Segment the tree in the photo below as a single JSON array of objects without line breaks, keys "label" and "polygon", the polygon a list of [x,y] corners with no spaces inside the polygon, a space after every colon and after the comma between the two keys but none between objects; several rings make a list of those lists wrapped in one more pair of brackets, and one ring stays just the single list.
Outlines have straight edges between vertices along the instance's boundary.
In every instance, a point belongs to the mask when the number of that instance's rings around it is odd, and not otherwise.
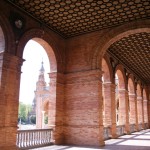
[{"label": "tree", "polygon": [[21,118],[21,121],[26,122],[28,119],[28,115],[31,110],[31,105],[29,104],[24,104],[23,102],[19,102],[19,121]]}]

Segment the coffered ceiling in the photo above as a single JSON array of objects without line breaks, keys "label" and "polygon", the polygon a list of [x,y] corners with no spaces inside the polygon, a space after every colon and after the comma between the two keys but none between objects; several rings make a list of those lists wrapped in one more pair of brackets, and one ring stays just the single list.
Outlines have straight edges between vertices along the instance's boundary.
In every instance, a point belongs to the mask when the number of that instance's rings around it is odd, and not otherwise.
[{"label": "coffered ceiling", "polygon": [[109,49],[108,48],[108,52],[117,58],[122,63],[126,65],[126,66],[146,83],[150,83],[150,33],[144,33],[144,32],[142,33],[134,34],[127,37],[125,37],[111,45]]},{"label": "coffered ceiling", "polygon": [[[79,35],[95,31],[120,25],[131,21],[149,19],[150,17],[150,0],[5,0],[21,10],[31,16],[42,24],[45,25],[55,32],[60,35],[64,38],[68,38]],[[125,37],[118,41],[113,44],[108,50],[109,54],[110,53],[128,67],[132,71],[138,76],[146,83],[150,83],[150,34],[143,32]]]},{"label": "coffered ceiling", "polygon": [[98,30],[111,27],[120,25],[126,22],[133,21],[139,19],[145,19],[149,17],[150,17],[150,1],[148,0],[6,0],[8,1],[14,5],[18,7],[29,14],[33,17],[37,19],[44,24],[45,24],[54,31],[58,33],[62,36],[66,38]]}]

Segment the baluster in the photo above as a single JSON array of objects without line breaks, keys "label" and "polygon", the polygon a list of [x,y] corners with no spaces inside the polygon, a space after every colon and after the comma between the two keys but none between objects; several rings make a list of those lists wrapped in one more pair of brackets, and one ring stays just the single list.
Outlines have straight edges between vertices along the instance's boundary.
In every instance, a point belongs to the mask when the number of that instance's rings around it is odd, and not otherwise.
[{"label": "baluster", "polygon": [[48,130],[47,132],[46,130],[46,142],[48,145],[49,141]]},{"label": "baluster", "polygon": [[33,131],[31,132],[29,132],[29,146],[32,146],[34,142],[33,139]]},{"label": "baluster", "polygon": [[43,133],[43,144],[45,144],[45,130]]},{"label": "baluster", "polygon": [[48,143],[51,143],[52,139],[52,132],[51,128],[48,132],[47,130],[48,138]]},{"label": "baluster", "polygon": [[43,145],[44,143],[44,132],[45,131],[41,132],[41,139]]},{"label": "baluster", "polygon": [[36,137],[37,141],[36,145],[40,144],[39,143],[39,131],[37,131],[37,139]]},{"label": "baluster", "polygon": [[46,129],[44,132],[44,142],[46,145]]},{"label": "baluster", "polygon": [[35,136],[36,134],[35,139],[35,145],[37,145],[38,136],[38,132],[39,131],[35,132]]},{"label": "baluster", "polygon": [[31,142],[31,146],[33,143],[33,147],[35,144],[35,131],[33,131],[32,134],[32,138],[33,142]]},{"label": "baluster", "polygon": [[43,143],[43,132],[40,131],[40,139],[42,145]]},{"label": "baluster", "polygon": [[21,135],[22,143],[22,147],[24,147],[24,136],[23,131]]},{"label": "baluster", "polygon": [[29,131],[27,131],[27,148],[29,145],[29,140],[30,142],[29,137]]}]

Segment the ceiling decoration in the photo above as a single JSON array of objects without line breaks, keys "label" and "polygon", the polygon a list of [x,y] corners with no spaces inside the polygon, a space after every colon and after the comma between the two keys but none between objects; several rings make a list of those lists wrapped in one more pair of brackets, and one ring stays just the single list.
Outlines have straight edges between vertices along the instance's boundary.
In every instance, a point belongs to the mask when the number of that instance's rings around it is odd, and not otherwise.
[{"label": "ceiling decoration", "polygon": [[133,21],[139,19],[145,19],[150,17],[150,1],[148,0],[112,0],[114,1],[106,0],[7,0],[7,1],[25,11],[33,17],[37,19],[41,22],[46,25],[51,29],[59,34],[65,38],[68,38],[73,36],[80,35],[86,33],[111,27],[120,25],[126,22]]},{"label": "ceiling decoration", "polygon": [[109,49],[108,48],[108,52],[114,56],[124,64],[133,72],[141,79],[146,83],[150,83],[150,33],[146,33],[142,32],[144,33],[139,33],[131,35],[130,35],[127,37],[125,37],[111,45]]}]

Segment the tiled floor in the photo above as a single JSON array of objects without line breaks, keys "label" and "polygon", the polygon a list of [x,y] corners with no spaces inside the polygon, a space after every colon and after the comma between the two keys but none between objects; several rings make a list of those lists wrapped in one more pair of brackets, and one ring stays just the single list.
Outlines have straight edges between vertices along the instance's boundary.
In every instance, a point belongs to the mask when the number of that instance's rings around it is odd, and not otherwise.
[{"label": "tiled floor", "polygon": [[117,139],[112,139],[105,141],[105,146],[103,147],[98,148],[90,147],[85,147],[69,146],[62,146],[54,145],[47,147],[32,149],[33,150],[104,150],[102,149],[107,150],[150,150],[150,129],[146,130],[145,130],[138,132],[133,133],[130,135],[126,135],[122,136]]}]

